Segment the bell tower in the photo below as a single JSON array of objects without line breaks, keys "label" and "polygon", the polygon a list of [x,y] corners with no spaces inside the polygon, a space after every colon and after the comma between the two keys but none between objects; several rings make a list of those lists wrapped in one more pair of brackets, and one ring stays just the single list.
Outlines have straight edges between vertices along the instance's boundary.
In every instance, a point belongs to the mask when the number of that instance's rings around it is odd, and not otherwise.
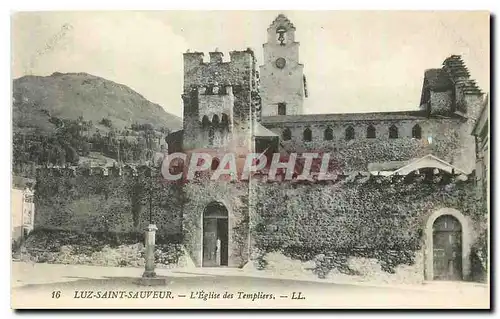
[{"label": "bell tower", "polygon": [[264,61],[260,68],[260,92],[262,103],[262,116],[289,115],[297,115],[303,113],[303,101],[307,94],[305,87],[305,78],[303,72],[303,65],[299,63],[299,43],[295,41],[295,27],[285,15],[281,14],[276,17],[267,30],[268,35],[267,42],[263,44]]}]

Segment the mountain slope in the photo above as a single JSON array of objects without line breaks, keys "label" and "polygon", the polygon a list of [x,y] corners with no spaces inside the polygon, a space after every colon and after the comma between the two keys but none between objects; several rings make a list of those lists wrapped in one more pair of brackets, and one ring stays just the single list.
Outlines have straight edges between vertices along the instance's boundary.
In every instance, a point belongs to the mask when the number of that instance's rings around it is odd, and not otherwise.
[{"label": "mountain slope", "polygon": [[128,87],[99,77],[84,73],[72,73],[62,74],[57,72],[49,76],[24,76],[13,81],[13,131],[37,129],[49,133],[55,129],[54,125],[49,122],[50,117],[55,117],[63,119],[77,119],[80,115],[87,121],[91,121],[97,127],[103,118],[109,119],[115,128],[122,129],[134,123],[143,124],[149,123],[156,128],[167,128],[171,130],[179,129],[183,124],[180,118],[165,111],[160,105],[152,103],[139,94]]}]

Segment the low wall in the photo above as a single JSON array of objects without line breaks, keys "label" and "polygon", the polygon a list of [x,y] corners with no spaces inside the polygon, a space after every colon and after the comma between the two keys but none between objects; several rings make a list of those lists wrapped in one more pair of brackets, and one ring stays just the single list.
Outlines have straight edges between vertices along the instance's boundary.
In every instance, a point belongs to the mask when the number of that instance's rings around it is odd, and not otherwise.
[{"label": "low wall", "polygon": [[37,208],[35,218],[35,228],[49,228],[82,232],[142,232],[150,222],[151,217],[157,226],[159,234],[171,236],[182,236],[182,188],[175,184],[164,184],[158,175],[150,177],[144,173],[135,176],[129,175],[118,176],[111,174],[107,175],[78,173],[74,175],[68,170],[59,172],[55,170],[42,170],[38,172],[35,193],[35,204]]},{"label": "low wall", "polygon": [[263,258],[266,262],[265,268],[259,270],[259,262],[254,260],[245,265],[244,270],[249,273],[260,274],[265,274],[282,278],[288,278],[298,280],[316,280],[319,278],[323,280],[338,283],[345,283],[366,282],[376,284],[421,284],[424,280],[424,262],[422,252],[416,252],[414,263],[410,265],[406,264],[399,265],[394,269],[394,273],[389,273],[383,270],[382,266],[378,260],[374,258],[354,257],[348,257],[346,265],[352,270],[352,274],[347,274],[336,268],[334,268],[326,274],[319,276],[317,270],[321,268],[321,260],[326,257],[323,255],[318,255],[312,260],[304,262],[284,256],[283,254],[276,252],[265,254]]},{"label": "low wall", "polygon": [[[42,230],[38,229],[29,235],[21,251],[14,252],[14,257],[25,261],[45,263],[75,264],[101,266],[144,267],[145,250],[143,242],[144,234],[136,233],[111,233],[107,234],[99,233],[81,233],[62,230]],[[155,262],[157,268],[167,268],[188,267],[193,264],[185,254],[183,246],[178,242],[172,242],[170,238],[158,236],[155,252]]]},{"label": "low wall", "polygon": [[[340,274],[354,278],[385,278],[390,281],[418,282],[423,280],[425,263],[423,253],[428,230],[426,224],[433,213],[444,208],[450,208],[460,212],[469,222],[470,227],[464,228],[470,242],[471,259],[476,250],[484,249],[484,241],[480,241],[480,236],[485,230],[487,213],[482,208],[481,202],[476,199],[475,185],[473,181],[442,183],[421,182],[409,183],[402,182],[397,184],[359,183],[349,183],[325,185],[313,184],[256,183],[252,188],[252,195],[255,199],[250,219],[252,243],[252,257],[258,269],[279,269],[279,262],[270,265],[269,254],[277,253],[299,262],[313,262],[311,271],[320,278],[328,278],[332,273]],[[477,269],[465,269],[464,279],[475,279]]]}]

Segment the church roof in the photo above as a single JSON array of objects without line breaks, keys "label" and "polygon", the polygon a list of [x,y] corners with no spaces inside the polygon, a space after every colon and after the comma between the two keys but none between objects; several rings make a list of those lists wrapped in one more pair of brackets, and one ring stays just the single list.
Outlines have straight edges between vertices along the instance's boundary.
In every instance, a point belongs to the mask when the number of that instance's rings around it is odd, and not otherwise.
[{"label": "church roof", "polygon": [[263,125],[277,123],[292,123],[317,122],[315,123],[324,122],[331,122],[338,121],[342,122],[351,121],[366,121],[389,120],[395,120],[420,119],[427,118],[428,114],[424,111],[419,110],[415,111],[385,112],[354,113],[346,113],[314,114],[294,115],[268,116],[262,117],[262,121]]},{"label": "church roof", "polygon": [[482,95],[482,92],[474,80],[470,78],[470,74],[468,69],[462,59],[460,55],[451,55],[450,57],[446,58],[442,64],[442,68],[438,69],[429,69],[425,71],[422,92],[421,105],[425,103],[424,96],[426,96],[429,91],[434,91],[439,92],[451,90],[454,88],[454,84],[466,94]]},{"label": "church roof", "polygon": [[261,124],[257,122],[255,125],[254,130],[254,136],[259,137],[277,137],[278,135],[266,128]]},{"label": "church roof", "polygon": [[459,55],[451,55],[451,56],[445,59],[443,63],[443,69],[447,71],[449,74],[451,78],[455,79],[460,77],[464,77],[469,78],[470,74],[468,70],[463,61]]},{"label": "church roof", "polygon": [[394,171],[402,167],[407,165],[410,161],[391,161],[387,162],[379,162],[369,163],[367,167],[370,172],[392,171]]}]

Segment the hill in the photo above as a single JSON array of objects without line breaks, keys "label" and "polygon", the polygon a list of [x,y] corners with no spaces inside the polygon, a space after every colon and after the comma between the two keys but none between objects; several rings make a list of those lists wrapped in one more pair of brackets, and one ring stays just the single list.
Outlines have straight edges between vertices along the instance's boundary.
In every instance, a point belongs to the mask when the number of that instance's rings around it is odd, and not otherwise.
[{"label": "hill", "polygon": [[171,131],[181,128],[182,122],[180,118],[167,112],[159,105],[151,102],[127,86],[102,78],[85,73],[71,73],[63,74],[57,72],[49,76],[24,76],[13,81],[13,132],[35,130],[51,134],[57,126],[48,120],[52,117],[63,119],[75,120],[82,116],[85,121],[92,121],[95,127],[106,131],[105,125],[99,124],[103,119],[109,120],[113,127],[119,129],[129,127],[133,124],[150,124],[156,129],[167,128]]}]

